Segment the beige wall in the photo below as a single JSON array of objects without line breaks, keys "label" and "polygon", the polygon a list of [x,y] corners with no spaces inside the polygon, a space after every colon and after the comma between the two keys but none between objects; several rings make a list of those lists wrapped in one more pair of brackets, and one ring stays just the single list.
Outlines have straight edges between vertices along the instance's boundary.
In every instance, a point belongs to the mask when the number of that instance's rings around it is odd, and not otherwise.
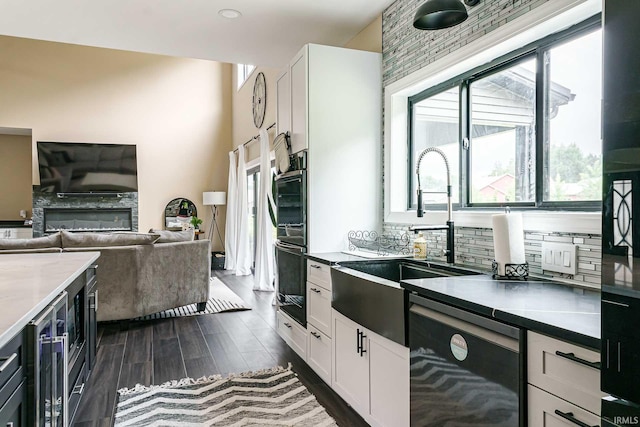
[{"label": "beige wall", "polygon": [[346,44],[344,47],[354,49],[363,50],[381,53],[382,51],[382,15],[380,15],[370,24]]},{"label": "beige wall", "polygon": [[[266,88],[266,107],[265,118],[263,124],[264,129],[275,122],[276,112],[276,79],[280,72],[278,69],[263,67],[257,67],[252,73],[240,89],[237,89],[237,72],[235,64],[233,67],[233,83],[232,87],[233,95],[233,147],[235,148],[246,142],[254,136],[258,134],[259,130],[253,123],[252,103],[253,95],[253,89],[256,77],[259,72],[263,72],[265,76]],[[259,157],[259,142],[256,140],[246,146],[248,151],[245,157],[247,162]],[[275,127],[268,133],[272,142],[274,137]]]},{"label": "beige wall", "polygon": [[[210,209],[202,207],[202,191],[226,189],[228,172],[228,152],[231,147],[232,126],[231,95],[231,65],[209,61],[177,58],[0,36],[0,127],[29,128],[33,130],[33,145],[37,140],[137,144],[140,226],[141,231],[162,227],[164,206],[174,197],[185,196],[194,202],[207,227],[210,223]],[[38,182],[37,163],[34,155],[33,170],[34,183]],[[5,195],[0,194],[0,202],[4,203]],[[221,219],[224,224],[224,208]]]},{"label": "beige wall", "polygon": [[32,158],[32,151],[31,136],[7,135],[0,134],[0,220],[21,220],[19,210],[25,210],[28,218],[31,214],[32,204],[32,174],[31,170]]}]

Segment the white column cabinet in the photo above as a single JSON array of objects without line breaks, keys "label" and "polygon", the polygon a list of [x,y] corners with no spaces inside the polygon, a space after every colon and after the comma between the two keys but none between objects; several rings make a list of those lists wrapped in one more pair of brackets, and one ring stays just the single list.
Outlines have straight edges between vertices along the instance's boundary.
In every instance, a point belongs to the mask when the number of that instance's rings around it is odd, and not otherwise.
[{"label": "white column cabinet", "polygon": [[[377,53],[312,44],[308,44],[292,59],[277,81],[277,112],[278,132],[290,132],[293,153],[306,149],[308,154],[307,177],[307,208],[308,252],[315,253],[340,251],[347,248],[347,233],[351,230],[379,230],[382,222],[381,180],[382,172],[381,117],[382,105],[381,56]],[[288,79],[289,91],[285,88]]]},{"label": "white column cabinet", "polygon": [[370,331],[333,310],[333,369],[332,388],[371,425],[383,427],[402,427],[409,426],[409,349]]}]

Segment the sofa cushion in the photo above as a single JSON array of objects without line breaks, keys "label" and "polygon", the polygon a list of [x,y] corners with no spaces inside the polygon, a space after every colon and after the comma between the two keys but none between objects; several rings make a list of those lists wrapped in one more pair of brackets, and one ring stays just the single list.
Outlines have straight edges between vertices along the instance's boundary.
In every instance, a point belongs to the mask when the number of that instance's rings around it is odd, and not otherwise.
[{"label": "sofa cushion", "polygon": [[61,231],[63,248],[78,247],[99,247],[118,246],[141,245],[151,245],[160,237],[156,234],[136,233],[76,233]]},{"label": "sofa cushion", "polygon": [[157,230],[151,229],[150,232],[151,233],[159,235],[161,237],[154,243],[168,243],[188,241],[193,241],[195,234],[193,229],[181,231],[161,230]]},{"label": "sofa cushion", "polygon": [[55,233],[50,235],[42,237],[23,239],[0,239],[0,250],[15,250],[30,249],[53,248],[61,248],[61,237],[60,233]]}]

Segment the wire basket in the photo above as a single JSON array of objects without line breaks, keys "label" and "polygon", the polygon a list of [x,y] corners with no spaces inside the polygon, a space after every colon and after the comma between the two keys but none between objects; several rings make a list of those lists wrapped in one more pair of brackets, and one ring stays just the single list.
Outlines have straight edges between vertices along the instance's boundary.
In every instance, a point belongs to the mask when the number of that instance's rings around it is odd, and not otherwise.
[{"label": "wire basket", "polygon": [[411,245],[411,241],[408,234],[394,235],[380,235],[375,231],[368,231],[352,231],[348,232],[349,250],[361,250],[375,253],[382,256],[389,255],[400,255],[407,256],[413,253]]}]

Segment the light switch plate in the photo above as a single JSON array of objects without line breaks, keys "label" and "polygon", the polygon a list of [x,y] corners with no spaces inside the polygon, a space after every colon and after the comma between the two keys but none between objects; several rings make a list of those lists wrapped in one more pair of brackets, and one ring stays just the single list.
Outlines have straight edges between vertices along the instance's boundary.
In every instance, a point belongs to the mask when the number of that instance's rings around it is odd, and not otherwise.
[{"label": "light switch plate", "polygon": [[577,271],[577,261],[576,252],[577,245],[561,243],[542,242],[542,268],[543,270],[563,273],[575,275]]}]

